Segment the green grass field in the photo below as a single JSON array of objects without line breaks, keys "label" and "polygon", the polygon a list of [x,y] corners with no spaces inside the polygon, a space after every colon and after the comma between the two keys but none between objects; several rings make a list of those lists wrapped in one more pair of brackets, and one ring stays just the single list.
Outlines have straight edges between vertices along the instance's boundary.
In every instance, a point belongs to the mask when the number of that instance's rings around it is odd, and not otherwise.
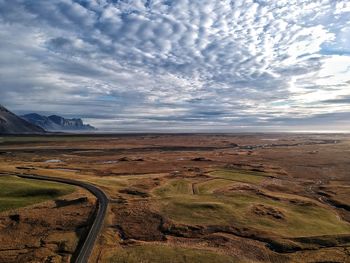
[{"label": "green grass field", "polygon": [[180,195],[192,194],[192,190],[191,181],[183,179],[176,179],[170,181],[165,185],[161,187],[156,189],[154,192],[157,196],[165,197],[169,196]]},{"label": "green grass field", "polygon": [[6,210],[13,209],[30,205],[59,197],[73,192],[75,188],[69,185],[51,182],[32,180],[28,179],[24,179],[13,176],[0,176],[0,212]]},{"label": "green grass field", "polygon": [[[174,221],[190,225],[201,224],[208,225],[221,224],[228,225],[232,224],[243,227],[251,227],[286,237],[310,236],[323,235],[343,234],[350,233],[350,225],[344,221],[339,220],[333,211],[320,206],[313,205],[311,206],[303,206],[292,204],[286,202],[274,201],[270,199],[249,194],[238,193],[230,196],[188,196],[180,198],[176,197],[163,200],[162,212]],[[285,215],[285,219],[280,220],[255,214],[251,211],[252,205],[261,204],[278,209]]]},{"label": "green grass field", "polygon": [[[274,196],[279,196],[281,200],[278,200],[247,191],[226,191],[214,192],[215,190],[224,189],[233,184],[243,182],[258,185],[266,176],[249,172],[244,172],[240,174],[239,171],[220,170],[209,174],[215,177],[213,180],[199,181],[191,181],[188,179],[176,179],[156,189],[153,193],[160,202],[160,212],[175,222],[192,225],[200,224],[205,225],[235,225],[235,226],[252,228],[265,231],[284,237],[292,237],[325,235],[346,234],[350,233],[350,224],[338,218],[335,212],[309,199],[289,194],[283,194],[273,193]],[[277,210],[284,216],[281,220],[268,215],[262,215],[254,213],[254,207],[258,205]],[[193,194],[191,187],[192,183],[195,187],[195,193]],[[304,202],[295,202],[296,199]]]},{"label": "green grass field", "polygon": [[160,245],[143,245],[141,246],[136,246],[120,250],[113,255],[109,260],[110,263],[165,263],[163,262],[172,263],[210,263],[214,262],[219,263],[235,263],[240,261],[236,260],[229,256],[215,253],[210,251],[204,250],[194,249],[188,248],[172,247]]}]

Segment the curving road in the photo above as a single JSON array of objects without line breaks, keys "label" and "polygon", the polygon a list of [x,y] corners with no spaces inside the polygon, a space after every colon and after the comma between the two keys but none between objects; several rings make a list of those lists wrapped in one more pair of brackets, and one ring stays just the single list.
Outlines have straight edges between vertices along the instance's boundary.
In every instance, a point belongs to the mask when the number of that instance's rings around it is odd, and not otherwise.
[{"label": "curving road", "polygon": [[68,179],[53,177],[34,175],[17,175],[17,176],[22,178],[40,180],[51,181],[73,185],[81,187],[86,189],[94,195],[96,196],[97,200],[98,209],[96,214],[95,219],[82,245],[77,253],[77,256],[74,263],[87,263],[90,255],[93,249],[94,244],[102,228],[106,213],[108,205],[108,198],[104,192],[100,189],[91,184],[79,181]]}]

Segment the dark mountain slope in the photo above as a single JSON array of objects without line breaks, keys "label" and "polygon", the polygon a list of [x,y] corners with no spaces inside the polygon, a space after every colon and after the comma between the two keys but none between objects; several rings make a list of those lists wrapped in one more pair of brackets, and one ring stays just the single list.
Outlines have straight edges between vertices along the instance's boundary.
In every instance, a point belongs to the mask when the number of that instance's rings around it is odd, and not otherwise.
[{"label": "dark mountain slope", "polygon": [[13,113],[11,112],[1,105],[0,106],[0,134],[38,134],[45,133],[44,129],[25,120],[19,117]]}]

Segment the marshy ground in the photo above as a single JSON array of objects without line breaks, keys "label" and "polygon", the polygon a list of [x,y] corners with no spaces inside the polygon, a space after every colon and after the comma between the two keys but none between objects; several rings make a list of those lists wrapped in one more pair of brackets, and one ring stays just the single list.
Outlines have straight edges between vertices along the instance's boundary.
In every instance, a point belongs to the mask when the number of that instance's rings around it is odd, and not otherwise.
[{"label": "marshy ground", "polygon": [[[95,199],[87,192],[78,188],[56,183],[38,182],[17,178],[16,174],[34,174],[75,179],[92,183],[105,191],[110,199],[109,210],[103,231],[95,247],[91,262],[350,262],[350,135],[241,134],[233,135],[131,135],[8,137],[0,137],[0,262],[36,261],[69,262],[93,215]],[[14,234],[18,237],[16,242],[11,241]]]}]

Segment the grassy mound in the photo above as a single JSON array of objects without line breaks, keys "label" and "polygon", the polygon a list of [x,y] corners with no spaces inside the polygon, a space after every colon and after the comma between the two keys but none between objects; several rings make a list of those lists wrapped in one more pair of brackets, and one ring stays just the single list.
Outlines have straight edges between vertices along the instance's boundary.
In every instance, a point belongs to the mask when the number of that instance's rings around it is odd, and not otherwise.
[{"label": "grassy mound", "polygon": [[192,188],[191,183],[189,180],[181,179],[170,180],[172,181],[161,187],[156,189],[154,192],[155,195],[162,197],[172,196],[177,195],[181,195],[192,194]]},{"label": "grassy mound", "polygon": [[201,194],[211,194],[216,190],[218,189],[227,187],[231,185],[235,184],[235,182],[232,182],[225,179],[214,179],[210,180],[196,184],[195,189],[196,189],[196,193]]},{"label": "grassy mound", "polygon": [[6,210],[13,209],[30,205],[48,200],[57,198],[57,197],[71,193],[74,191],[74,187],[68,185],[51,182],[32,180],[28,179],[24,179],[13,176],[0,176],[0,212]]},{"label": "grassy mound", "polygon": [[263,190],[259,192],[232,188],[236,184],[246,183],[254,187],[259,187],[259,183],[269,176],[260,172],[229,170],[219,170],[210,173],[212,180],[199,181],[186,179],[176,179],[156,189],[153,193],[159,200],[161,214],[177,223],[191,225],[233,225],[237,227],[250,228],[270,233],[276,236],[291,238],[291,237],[350,234],[350,224],[340,219],[334,211],[308,198],[290,194],[266,192],[266,195],[262,194]]},{"label": "grassy mound", "polygon": [[[162,200],[162,213],[176,222],[193,225],[200,224],[210,225],[221,224],[229,225],[232,224],[243,227],[250,227],[261,230],[270,232],[280,236],[289,237],[343,234],[350,233],[350,224],[337,218],[336,214],[332,210],[316,205],[305,206],[288,202],[272,200],[268,198],[247,193],[236,193],[229,196],[215,196],[205,195],[174,197]],[[275,211],[278,211],[285,216],[281,219],[267,215],[265,216],[260,213],[254,213],[254,209],[257,205],[264,206]]]}]

